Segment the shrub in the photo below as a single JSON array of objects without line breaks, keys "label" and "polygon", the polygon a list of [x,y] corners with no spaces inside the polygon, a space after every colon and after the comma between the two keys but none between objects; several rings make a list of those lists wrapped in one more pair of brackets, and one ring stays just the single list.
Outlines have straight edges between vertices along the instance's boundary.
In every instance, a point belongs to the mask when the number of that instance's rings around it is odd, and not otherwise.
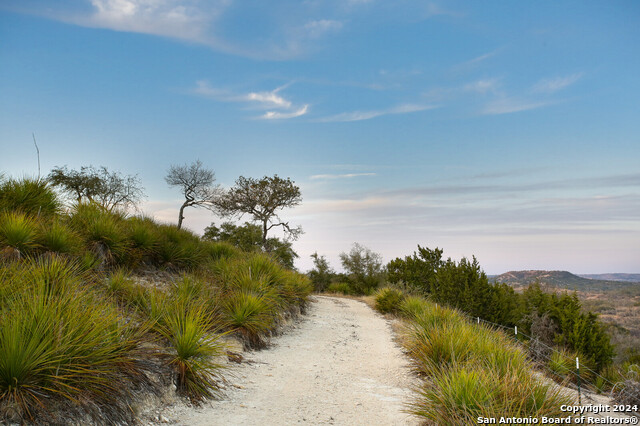
[{"label": "shrub", "polygon": [[172,351],[169,357],[169,364],[175,369],[177,390],[190,398],[192,402],[198,402],[206,398],[214,396],[219,392],[219,382],[224,380],[221,373],[223,366],[218,359],[225,354],[225,347],[218,335],[211,332],[212,324],[211,317],[204,306],[191,303],[182,299],[176,299],[166,303],[156,327],[157,331],[170,343]]},{"label": "shrub", "polygon": [[[101,422],[132,421],[129,406],[131,396],[128,391],[131,385],[146,381],[136,360],[137,348],[143,330],[126,323],[115,307],[99,299],[92,293],[68,282],[78,278],[72,266],[64,268],[61,263],[28,264],[29,273],[13,275],[22,281],[23,292],[0,305],[0,408],[0,416],[18,421],[40,419],[56,423],[63,421],[52,417],[51,408],[58,402],[68,401],[99,417],[106,416]],[[101,406],[110,408],[101,411]]]},{"label": "shrub", "polygon": [[404,317],[410,320],[415,319],[421,315],[427,308],[427,302],[422,297],[409,295],[404,297],[400,304],[399,309],[400,314]]},{"label": "shrub", "polygon": [[348,295],[354,294],[354,293],[349,284],[344,282],[340,282],[342,283],[332,283],[326,288],[327,293],[332,293]]},{"label": "shrub", "polygon": [[112,264],[125,259],[127,254],[127,244],[124,223],[122,216],[116,213],[111,213],[106,211],[96,204],[81,204],[76,206],[75,211],[71,218],[71,223],[79,233],[81,233],[88,245],[88,249],[94,253],[102,262]]},{"label": "shrub", "polygon": [[258,295],[245,291],[239,291],[229,295],[223,303],[223,325],[227,328],[237,333],[242,340],[246,349],[264,347],[266,333],[271,329],[273,321],[271,304],[264,296]]},{"label": "shrub", "polygon": [[82,245],[82,241],[78,234],[63,222],[59,220],[55,220],[48,224],[41,224],[38,239],[39,244],[44,250],[56,253],[67,254],[77,253]]},{"label": "shrub", "polygon": [[26,178],[20,180],[14,179],[10,179],[0,183],[0,211],[19,211],[25,214],[36,216],[50,216],[54,215],[60,211],[61,205],[55,193],[50,187],[46,181],[38,179]]},{"label": "shrub", "polygon": [[374,295],[375,299],[375,308],[382,313],[397,313],[399,310],[404,296],[402,292],[396,289],[388,287],[383,288],[378,290]]},{"label": "shrub", "polygon": [[37,223],[31,218],[22,213],[16,212],[6,212],[0,216],[0,248],[8,248],[17,251],[17,257],[27,254],[37,246],[36,235],[37,237]]}]

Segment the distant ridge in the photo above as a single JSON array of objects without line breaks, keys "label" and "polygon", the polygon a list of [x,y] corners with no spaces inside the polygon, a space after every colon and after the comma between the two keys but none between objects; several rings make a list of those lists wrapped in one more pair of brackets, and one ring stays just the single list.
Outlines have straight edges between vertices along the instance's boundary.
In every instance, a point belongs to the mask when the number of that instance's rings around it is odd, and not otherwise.
[{"label": "distant ridge", "polygon": [[578,274],[578,276],[589,279],[604,280],[617,281],[632,282],[636,282],[640,283],[640,274],[618,273],[607,273],[605,274]]},{"label": "distant ridge", "polygon": [[[534,282],[538,281],[542,284],[546,284],[553,287],[581,291],[601,291],[619,289],[635,285],[640,285],[640,283],[636,282],[586,278],[566,271],[524,270],[526,271],[510,271],[500,275],[491,277],[492,281],[506,283],[514,287],[524,287]],[[637,275],[635,274],[605,274],[608,275]]]}]

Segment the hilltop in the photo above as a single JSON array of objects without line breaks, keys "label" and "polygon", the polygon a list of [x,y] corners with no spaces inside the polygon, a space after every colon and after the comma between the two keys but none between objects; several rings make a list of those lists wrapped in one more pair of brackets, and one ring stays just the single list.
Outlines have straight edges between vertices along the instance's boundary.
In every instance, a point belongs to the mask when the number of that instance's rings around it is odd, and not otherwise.
[{"label": "hilltop", "polygon": [[[585,278],[566,271],[524,270],[526,271],[510,271],[497,276],[491,276],[490,279],[495,282],[502,282],[517,288],[526,286],[536,281],[553,287],[581,291],[604,291],[621,289],[632,286],[638,285],[638,282],[596,279]],[[617,274],[607,274],[616,276]]]}]

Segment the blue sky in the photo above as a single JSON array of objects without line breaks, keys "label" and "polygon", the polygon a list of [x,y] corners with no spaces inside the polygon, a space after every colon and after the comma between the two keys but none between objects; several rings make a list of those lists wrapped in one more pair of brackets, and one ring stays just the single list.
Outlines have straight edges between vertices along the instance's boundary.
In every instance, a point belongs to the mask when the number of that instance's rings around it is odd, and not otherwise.
[{"label": "blue sky", "polygon": [[[303,204],[282,216],[303,227],[305,234],[295,244],[301,270],[311,267],[309,255],[317,250],[338,267],[338,254],[357,242],[383,254],[385,260],[410,254],[417,246],[440,247],[452,258],[475,255],[489,274],[518,269],[561,269],[579,273],[640,272],[640,3],[633,1],[587,1],[487,2],[378,0],[240,2],[232,0],[63,0],[0,1],[0,169],[10,176],[37,175],[37,162],[31,136],[35,132],[40,149],[43,175],[55,166],[103,165],[126,174],[139,174],[148,196],[142,210],[164,221],[176,221],[181,195],[163,182],[168,166],[200,160],[216,172],[218,183],[228,188],[239,175],[258,177],[276,174],[293,179],[302,188]],[[184,224],[199,233],[216,218],[209,211],[190,210]]]}]

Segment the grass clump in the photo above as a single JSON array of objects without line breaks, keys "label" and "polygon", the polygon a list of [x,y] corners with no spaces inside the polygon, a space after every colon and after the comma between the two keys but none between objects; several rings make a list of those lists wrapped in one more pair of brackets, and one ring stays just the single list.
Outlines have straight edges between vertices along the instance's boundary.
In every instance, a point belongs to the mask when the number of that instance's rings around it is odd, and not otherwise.
[{"label": "grass clump", "polygon": [[42,223],[39,232],[37,239],[40,247],[44,250],[54,253],[63,254],[75,254],[79,252],[82,242],[80,236],[61,220],[55,220],[49,223]]},{"label": "grass clump", "polygon": [[558,417],[564,415],[558,408],[564,404],[574,404],[573,398],[562,394],[559,387],[544,382],[534,374],[533,367],[522,350],[502,333],[470,322],[458,312],[449,308],[437,307],[431,302],[412,299],[400,307],[400,312],[409,319],[404,343],[425,383],[418,391],[416,399],[411,406],[411,412],[436,424],[473,424],[478,417]]},{"label": "grass clump", "polygon": [[0,211],[19,211],[25,214],[36,216],[52,216],[59,212],[61,208],[61,204],[56,195],[56,194],[45,180],[29,178],[24,178],[20,179],[9,179],[5,181],[0,181]]},{"label": "grass clump", "polygon": [[155,328],[169,343],[171,349],[168,355],[168,363],[175,371],[177,391],[189,397],[191,401],[196,403],[219,394],[219,383],[224,380],[221,372],[224,367],[220,362],[220,358],[225,354],[225,347],[220,339],[220,335],[215,333],[212,318],[205,306],[188,302],[183,299],[179,298],[172,300],[167,300],[163,307]]},{"label": "grass clump", "polygon": [[384,287],[376,291],[374,295],[375,307],[379,312],[384,313],[396,313],[399,311],[404,295],[401,291],[393,288],[388,287]]},{"label": "grass clump", "polygon": [[[131,384],[144,382],[145,378],[137,360],[138,343],[143,330],[125,322],[116,307],[101,299],[89,290],[73,285],[73,280],[78,278],[74,265],[52,262],[45,264],[31,263],[22,267],[11,277],[20,281],[23,290],[20,295],[2,301],[0,320],[0,418],[18,421],[41,419],[51,414],[45,409],[55,401],[80,406],[97,419],[107,420],[132,421],[127,405],[131,399],[129,391]],[[111,407],[109,412],[101,411],[100,404]]]},{"label": "grass clump", "polygon": [[36,221],[23,213],[15,212],[7,212],[0,215],[0,248],[5,253],[5,257],[18,259],[34,250],[37,246],[37,234],[38,226]]},{"label": "grass clump", "polygon": [[272,304],[264,295],[254,294],[245,290],[230,294],[223,303],[223,325],[232,331],[236,332],[242,340],[245,349],[256,348],[263,348],[266,344],[265,337],[273,325]]}]

